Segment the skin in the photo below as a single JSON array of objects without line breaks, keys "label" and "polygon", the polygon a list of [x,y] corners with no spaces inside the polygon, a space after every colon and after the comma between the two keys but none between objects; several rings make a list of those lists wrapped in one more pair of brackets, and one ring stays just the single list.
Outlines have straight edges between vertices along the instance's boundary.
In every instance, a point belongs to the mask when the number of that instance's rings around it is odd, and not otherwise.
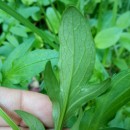
[{"label": "skin", "polygon": [[[14,111],[15,110],[22,110],[30,113],[34,115],[42,121],[44,125],[49,129],[46,130],[53,130],[52,111],[52,104],[48,96],[34,92],[27,91],[23,91],[14,89],[10,89],[2,87],[0,87],[0,107],[13,119],[15,123],[21,127],[21,130],[29,130],[25,124],[20,117],[18,117]],[[0,130],[12,130],[4,120],[0,117]]]}]

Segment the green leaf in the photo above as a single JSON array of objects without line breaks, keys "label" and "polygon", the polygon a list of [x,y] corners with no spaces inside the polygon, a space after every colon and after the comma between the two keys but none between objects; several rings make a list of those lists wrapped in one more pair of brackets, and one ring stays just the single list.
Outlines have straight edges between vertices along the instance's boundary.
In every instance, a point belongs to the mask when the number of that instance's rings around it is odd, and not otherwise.
[{"label": "green leaf", "polygon": [[[105,79],[109,78],[109,75],[103,64],[102,64],[98,55],[96,55],[95,68],[94,75],[96,75],[92,78],[95,78],[95,76],[101,81],[105,80]],[[107,65],[110,63],[106,63]],[[110,54],[109,56],[111,56]]]},{"label": "green leaf", "polygon": [[41,121],[31,114],[24,111],[19,110],[15,110],[15,111],[23,120],[27,125],[28,126],[30,130],[45,130],[45,129]]},{"label": "green leaf", "polygon": [[47,6],[54,2],[56,0],[22,0],[22,1],[24,4],[29,6],[30,5],[31,5],[36,2],[40,4],[41,5]]},{"label": "green leaf", "polygon": [[77,0],[59,0],[62,2],[67,5],[77,5],[79,1]]},{"label": "green leaf", "polygon": [[44,79],[47,92],[47,94],[48,94],[50,98],[53,103],[53,119],[55,123],[56,126],[58,116],[60,113],[60,107],[58,103],[59,102],[61,101],[59,99],[61,98],[60,93],[59,83],[58,82],[52,68],[51,63],[52,62],[48,62],[46,65],[45,71],[44,74]]},{"label": "green leaf", "polygon": [[118,111],[117,112],[115,116],[108,124],[109,127],[116,127],[123,128],[127,130],[129,130],[130,128],[130,124],[129,126],[130,122],[130,102],[125,105]]},{"label": "green leaf", "polygon": [[110,91],[102,96],[100,96],[97,100],[96,107],[92,113],[91,111],[91,118],[89,118],[85,121],[89,122],[88,127],[86,124],[86,129],[89,130],[96,130],[98,129],[107,123],[115,114],[119,108],[120,108],[127,103],[130,99],[130,69],[128,70],[123,71],[116,75],[112,78],[111,89]]},{"label": "green leaf", "polygon": [[24,26],[20,25],[15,25],[17,26],[13,26],[10,28],[10,32],[13,34],[18,36],[27,38],[27,34],[26,29]]},{"label": "green leaf", "polygon": [[73,126],[72,126],[71,130],[79,130],[80,121],[81,121],[83,114],[82,108],[79,113],[79,116],[77,120]]},{"label": "green leaf", "polygon": [[[60,114],[58,119],[57,120],[57,124],[59,125],[55,126],[57,130],[59,130],[62,128],[63,122],[66,117],[66,112],[69,106],[68,105],[72,92],[75,91],[82,90],[82,88],[90,78],[92,74],[94,66],[95,56],[95,51],[93,39],[90,30],[89,25],[88,25],[86,20],[85,19],[77,9],[73,7],[70,7],[64,12],[63,16],[59,33],[60,47],[60,58],[59,62],[60,78],[60,88],[61,100],[60,104],[61,114]],[[74,95],[74,97],[78,95]]]},{"label": "green leaf", "polygon": [[[60,97],[59,96],[60,91],[59,90],[59,85],[58,80],[57,80],[52,68],[50,60],[49,62],[47,62],[44,73],[44,79],[47,92],[52,101],[58,101]],[[57,95],[57,96],[54,95],[58,94]]]},{"label": "green leaf", "polygon": [[28,6],[36,2],[36,0],[21,0],[23,4],[28,5]]},{"label": "green leaf", "polygon": [[7,123],[13,130],[20,130],[20,129],[10,118],[0,107],[0,115]]},{"label": "green leaf", "polygon": [[23,43],[15,48],[13,51],[8,57],[4,63],[2,68],[2,72],[4,73],[8,71],[12,66],[13,61],[22,56],[28,51],[34,41],[34,40],[35,39],[31,38],[27,40]]},{"label": "green leaf", "polygon": [[30,18],[29,17],[34,15],[34,14],[40,10],[40,8],[36,6],[32,6],[34,7],[24,7],[18,8],[18,12],[23,16],[26,18]]},{"label": "green leaf", "polygon": [[60,49],[60,57],[59,64],[60,74],[60,78],[61,88],[67,92],[66,94],[68,94],[68,90],[72,91],[81,88],[79,87],[86,84],[86,83],[90,78],[92,74],[94,66],[95,56],[95,50],[92,36],[91,35],[90,29],[87,23],[87,22],[77,9],[73,7],[71,7],[67,9],[63,16],[60,29],[59,36],[61,46]]},{"label": "green leaf", "polygon": [[52,7],[48,7],[46,11],[46,21],[48,25],[48,26],[52,32],[53,30],[54,33],[58,33],[59,30],[60,20],[61,17],[59,12],[58,11],[53,9]]},{"label": "green leaf", "polygon": [[4,42],[3,46],[0,47],[0,54],[1,56],[5,56],[5,57],[9,56],[9,54],[13,51],[15,47],[10,44],[11,43],[5,42]]},{"label": "green leaf", "polygon": [[114,59],[114,63],[120,70],[124,70],[128,69],[128,66],[125,60],[121,58],[116,58]]},{"label": "green leaf", "polygon": [[102,130],[126,130],[126,129],[114,127],[110,128],[99,129]]},{"label": "green leaf", "polygon": [[31,79],[32,77],[38,74],[43,71],[48,60],[52,60],[50,61],[54,64],[58,63],[57,62],[58,54],[56,51],[52,50],[37,50],[27,53],[24,55],[20,57],[18,58],[20,59],[15,59],[12,64],[12,67],[7,71],[3,73],[3,79],[4,79],[2,83],[2,84],[7,86],[9,81],[13,84],[17,84],[23,81]]},{"label": "green leaf", "polygon": [[12,46],[17,47],[19,44],[17,39],[15,39],[17,38],[12,35],[7,35],[7,39]]},{"label": "green leaf", "polygon": [[97,97],[106,91],[110,86],[110,79],[109,79],[105,80],[105,81],[98,84],[86,84],[84,87],[83,85],[81,90],[73,91],[73,95],[71,94],[69,102],[69,106],[68,104],[69,107],[67,111],[67,115],[68,115],[67,117],[71,116],[72,114],[73,113],[77,110],[75,109],[79,109],[85,102],[91,101],[90,100],[95,98]]},{"label": "green leaf", "polygon": [[130,51],[130,33],[128,32],[123,32],[121,36],[119,41],[122,47],[123,47],[129,51]]},{"label": "green leaf", "polygon": [[47,6],[56,1],[57,0],[39,0],[39,3],[41,3],[45,6]]},{"label": "green leaf", "polygon": [[124,13],[119,16],[119,18],[118,18],[116,23],[117,27],[119,27],[123,29],[128,28],[126,27],[130,26],[130,19],[129,21],[130,17],[130,11],[128,11]]},{"label": "green leaf", "polygon": [[100,11],[98,17],[97,24],[98,32],[104,29],[111,27],[112,25],[111,26],[112,22],[113,12],[109,10],[107,10],[108,3],[107,5],[108,1],[102,1],[99,8],[101,9],[99,9]]},{"label": "green leaf", "polygon": [[101,31],[96,35],[95,40],[94,38],[97,48],[102,49],[104,49],[110,47],[118,42],[119,39],[121,35],[122,31],[121,29],[114,27],[106,29],[105,29]]},{"label": "green leaf", "polygon": [[94,115],[93,112],[94,114],[93,108],[90,108],[86,110],[85,109],[84,114],[80,122],[80,126],[79,124],[80,130],[87,130],[92,117]]}]

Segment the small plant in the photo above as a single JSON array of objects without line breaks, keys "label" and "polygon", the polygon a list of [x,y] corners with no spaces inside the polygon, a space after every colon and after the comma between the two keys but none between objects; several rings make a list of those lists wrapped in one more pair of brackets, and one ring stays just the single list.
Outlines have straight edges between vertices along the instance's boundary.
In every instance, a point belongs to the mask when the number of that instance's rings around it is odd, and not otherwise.
[{"label": "small plant", "polygon": [[[113,118],[117,111],[124,105],[129,102],[130,98],[130,69],[125,70],[115,75],[111,78],[107,78],[107,79],[99,83],[95,83],[91,82],[91,80],[94,69],[96,54],[94,42],[90,29],[88,22],[76,7],[70,6],[65,11],[62,17],[61,23],[59,31],[59,40],[60,44],[59,55],[57,51],[49,49],[41,50],[27,51],[30,49],[34,39],[30,39],[24,43],[15,48],[5,61],[1,66],[1,70],[2,76],[1,84],[11,86],[20,85],[26,80],[36,75],[44,70],[44,75],[45,85],[47,93],[51,100],[53,104],[53,110],[54,130],[61,130],[65,127],[71,130],[121,130],[121,128],[113,127],[109,127],[108,122]],[[30,130],[43,130],[45,129],[39,120],[29,113],[18,110],[16,112],[25,122],[29,126]],[[9,118],[1,109],[0,114],[8,123],[14,130],[18,130],[17,126]],[[58,71],[53,68],[57,65]],[[96,38],[96,42],[98,38],[99,34]],[[34,69],[34,71],[32,72],[29,71]],[[35,60],[32,58],[37,57]],[[121,33],[120,29],[118,33]],[[34,27],[35,32],[37,32]]]},{"label": "small plant", "polygon": [[[73,130],[97,130],[101,128],[104,129],[107,123],[113,116],[118,109],[123,105],[129,101],[129,96],[128,94],[130,90],[130,70],[124,71],[115,76],[110,80],[110,78],[98,84],[89,83],[89,80],[92,74],[94,67],[95,55],[95,51],[93,39],[90,30],[89,26],[84,18],[77,9],[73,7],[69,7],[64,13],[63,15],[59,33],[60,45],[60,55],[58,67],[59,67],[59,75],[61,76],[57,80],[54,74],[50,63],[47,64],[45,71],[45,82],[47,89],[48,94],[52,100],[53,104],[53,115],[55,123],[55,130],[60,130],[66,125],[68,120],[72,118],[73,116],[77,117],[77,121],[71,128]],[[92,99],[96,99],[93,105],[89,105],[89,101],[94,100]],[[88,103],[84,111],[81,109],[84,104]],[[83,118],[80,116],[83,115]]]}]

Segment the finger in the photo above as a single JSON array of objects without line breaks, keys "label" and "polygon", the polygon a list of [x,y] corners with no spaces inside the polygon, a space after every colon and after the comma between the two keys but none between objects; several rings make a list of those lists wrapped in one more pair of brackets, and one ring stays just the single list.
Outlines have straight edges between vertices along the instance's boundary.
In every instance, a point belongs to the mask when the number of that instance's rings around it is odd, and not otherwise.
[{"label": "finger", "polygon": [[[52,106],[51,102],[47,96],[45,95],[34,92],[24,91],[19,90],[11,89],[0,87],[0,107],[4,109],[10,117],[14,120],[17,125],[24,126],[25,124],[21,120],[16,114],[14,111],[14,110],[18,110],[20,109],[28,112],[34,115],[40,119],[46,127],[52,128],[53,124],[52,119]],[[6,122],[1,118],[0,119],[0,126],[7,126]]]},{"label": "finger", "polygon": [[[11,128],[7,127],[0,127],[0,130],[13,130]],[[20,130],[30,130],[27,128],[20,128]],[[53,129],[46,129],[49,130],[55,130]],[[69,129],[65,129],[63,130],[67,130]]]},{"label": "finger", "polygon": [[[0,127],[0,130],[12,130],[12,128],[6,127]],[[20,128],[20,130],[30,130],[27,128]]]}]

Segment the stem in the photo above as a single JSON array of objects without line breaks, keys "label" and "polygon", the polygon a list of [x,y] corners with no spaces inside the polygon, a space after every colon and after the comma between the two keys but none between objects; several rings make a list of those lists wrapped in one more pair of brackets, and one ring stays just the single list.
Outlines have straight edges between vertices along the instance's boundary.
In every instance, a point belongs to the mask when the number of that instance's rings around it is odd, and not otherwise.
[{"label": "stem", "polygon": [[[62,127],[65,114],[67,105],[67,103],[66,101],[63,107],[62,112],[59,119],[58,124],[55,129],[56,130],[62,130]],[[65,98],[68,99],[68,98],[69,97]]]},{"label": "stem", "polygon": [[113,11],[112,24],[114,26],[116,22],[117,13],[118,9],[118,0],[115,0],[114,2]]},{"label": "stem", "polygon": [[107,58],[108,56],[109,51],[108,47],[105,51],[105,55],[104,53],[102,63],[105,67],[106,65]]},{"label": "stem", "polygon": [[99,33],[101,29],[102,31],[103,23],[102,21],[104,20],[104,18],[103,20],[104,16],[105,11],[106,12],[108,5],[108,1],[101,0],[101,2],[99,8],[98,18],[97,29],[99,30],[97,30]]},{"label": "stem", "polygon": [[120,57],[124,50],[125,50],[122,46],[118,51],[118,57]]},{"label": "stem", "polygon": [[48,35],[43,31],[34,26],[32,23],[19,14],[14,10],[4,3],[5,2],[0,1],[0,9],[1,9],[7,13],[9,14],[20,22],[27,27],[33,31],[31,32],[34,32],[38,35],[46,42],[52,47],[57,50],[58,50],[58,46],[57,46],[51,41],[50,40],[48,37]]},{"label": "stem", "polygon": [[130,5],[130,0],[128,0],[127,11],[129,11]]}]

